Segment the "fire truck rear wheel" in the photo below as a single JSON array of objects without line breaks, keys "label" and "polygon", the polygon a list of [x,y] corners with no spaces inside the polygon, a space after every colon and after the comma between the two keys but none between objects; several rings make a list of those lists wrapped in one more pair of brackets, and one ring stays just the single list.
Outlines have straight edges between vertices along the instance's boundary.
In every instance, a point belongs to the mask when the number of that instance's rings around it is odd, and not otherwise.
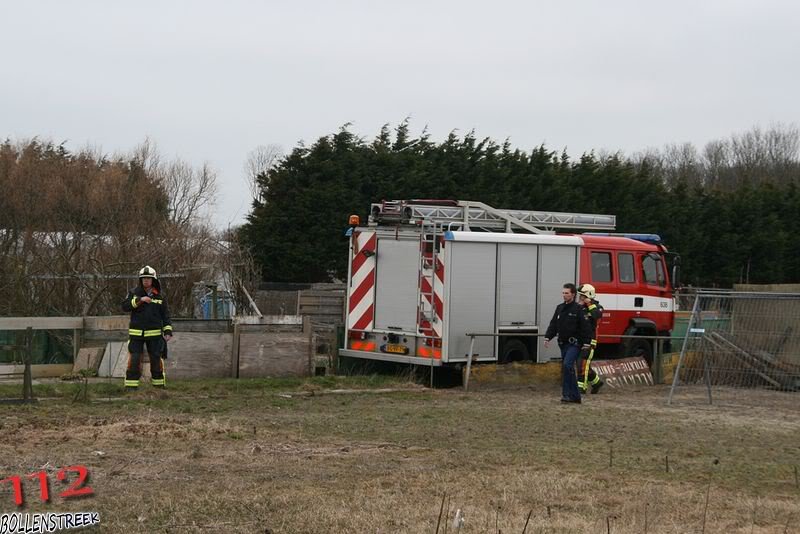
[{"label": "fire truck rear wheel", "polygon": [[508,363],[512,361],[522,361],[530,359],[529,351],[528,348],[524,342],[518,339],[508,339],[503,345],[500,358],[498,363]]},{"label": "fire truck rear wheel", "polygon": [[627,347],[626,353],[626,357],[642,357],[647,361],[648,365],[652,365],[653,359],[653,352],[651,343],[644,339],[631,339]]}]

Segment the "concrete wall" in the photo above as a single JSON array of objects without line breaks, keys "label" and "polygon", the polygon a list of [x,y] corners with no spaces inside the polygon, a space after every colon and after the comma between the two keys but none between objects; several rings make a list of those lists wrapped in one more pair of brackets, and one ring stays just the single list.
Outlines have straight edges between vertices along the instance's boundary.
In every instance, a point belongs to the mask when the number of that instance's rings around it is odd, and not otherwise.
[{"label": "concrete wall", "polygon": [[[296,316],[261,317],[258,324],[234,325],[229,321],[173,320],[175,333],[168,346],[169,354],[166,363],[167,379],[241,377],[270,377],[307,376],[313,373],[312,332],[309,320]],[[100,376],[123,377],[127,363],[128,316],[123,316],[72,318],[71,326],[83,326],[79,331],[80,348],[76,352],[74,365],[33,365],[32,370],[34,376],[60,376],[71,371],[94,368]],[[8,326],[23,328],[29,323],[38,326],[42,318],[16,318],[6,320]],[[22,366],[9,365],[0,372],[21,372]],[[53,327],[47,321],[45,327]]]},{"label": "concrete wall", "polygon": [[266,376],[277,377],[306,376],[311,375],[311,341],[308,332],[300,331],[279,333],[266,331],[258,332],[242,332],[239,341],[239,378],[249,378]]}]

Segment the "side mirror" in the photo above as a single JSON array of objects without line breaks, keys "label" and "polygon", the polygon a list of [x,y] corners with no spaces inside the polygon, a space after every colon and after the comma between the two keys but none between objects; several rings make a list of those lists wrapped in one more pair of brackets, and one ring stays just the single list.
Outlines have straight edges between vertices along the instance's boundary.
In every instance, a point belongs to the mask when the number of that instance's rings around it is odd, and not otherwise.
[{"label": "side mirror", "polygon": [[671,281],[673,289],[677,289],[681,287],[680,278],[680,262],[677,258],[674,264],[673,263]]}]

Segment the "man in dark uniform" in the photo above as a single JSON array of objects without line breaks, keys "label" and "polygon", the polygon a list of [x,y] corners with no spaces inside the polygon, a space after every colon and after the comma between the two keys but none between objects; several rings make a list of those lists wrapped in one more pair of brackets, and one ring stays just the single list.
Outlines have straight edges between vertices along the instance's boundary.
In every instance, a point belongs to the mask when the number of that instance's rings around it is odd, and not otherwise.
[{"label": "man in dark uniform", "polygon": [[572,282],[563,285],[562,296],[564,302],[558,305],[545,335],[544,347],[548,347],[551,340],[557,336],[562,358],[562,394],[561,403],[581,403],[581,396],[577,384],[576,365],[582,346],[591,344],[591,333],[589,323],[579,304],[575,301],[576,287]]},{"label": "man in dark uniform", "polygon": [[590,284],[583,284],[578,289],[578,298],[588,321],[591,327],[591,341],[589,347],[582,347],[578,367],[578,386],[582,393],[586,393],[587,389],[591,386],[590,392],[593,394],[597,393],[604,384],[595,371],[591,368],[591,364],[597,345],[597,329],[603,314],[603,308],[596,299],[596,289]]},{"label": "man in dark uniform", "polygon": [[152,386],[164,387],[166,382],[162,357],[163,345],[172,338],[172,327],[167,304],[155,270],[148,265],[139,270],[139,285],[129,291],[122,305],[123,311],[130,312],[129,335],[129,359],[126,373],[125,388],[135,390],[140,383],[143,350],[146,346],[150,361]]}]

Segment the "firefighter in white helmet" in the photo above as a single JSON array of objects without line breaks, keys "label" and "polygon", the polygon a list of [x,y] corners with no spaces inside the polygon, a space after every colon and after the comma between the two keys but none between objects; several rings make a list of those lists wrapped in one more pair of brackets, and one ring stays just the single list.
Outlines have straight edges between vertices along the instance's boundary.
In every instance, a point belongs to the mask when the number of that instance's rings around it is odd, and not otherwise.
[{"label": "firefighter in white helmet", "polygon": [[596,291],[593,285],[587,283],[582,285],[578,289],[578,295],[582,308],[591,327],[591,340],[589,346],[583,346],[578,364],[578,386],[582,393],[585,393],[589,387],[592,394],[596,394],[604,384],[600,378],[591,367],[591,363],[597,344],[597,331],[603,312],[603,308],[596,299]]},{"label": "firefighter in white helmet", "polygon": [[139,271],[139,285],[131,289],[122,304],[122,309],[130,314],[128,351],[129,357],[125,380],[125,389],[137,389],[140,383],[143,350],[146,346],[150,361],[152,386],[164,387],[166,383],[162,356],[164,344],[172,338],[172,327],[167,303],[155,270],[147,265]]}]

